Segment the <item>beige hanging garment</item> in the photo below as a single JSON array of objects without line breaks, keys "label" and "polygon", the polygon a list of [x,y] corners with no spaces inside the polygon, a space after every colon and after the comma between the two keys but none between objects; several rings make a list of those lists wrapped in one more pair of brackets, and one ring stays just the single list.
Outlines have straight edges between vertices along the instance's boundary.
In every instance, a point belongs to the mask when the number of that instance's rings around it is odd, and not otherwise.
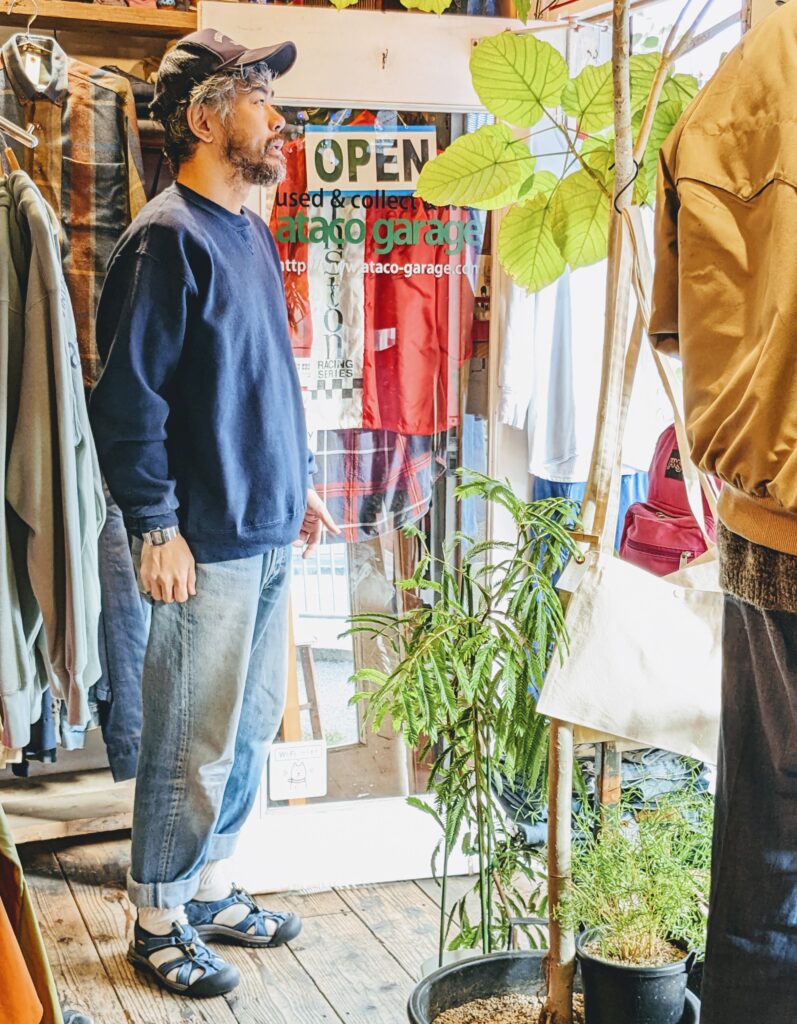
[{"label": "beige hanging garment", "polygon": [[[658,747],[712,763],[716,762],[720,703],[722,595],[719,585],[717,548],[706,532],[701,490],[716,515],[716,498],[711,485],[697,470],[690,457],[676,383],[670,365],[654,349],[654,358],[673,409],[690,506],[710,545],[705,554],[671,576],[660,578],[620,559],[613,553],[621,471],[620,456],[625,411],[629,400],[643,328],[649,320],[652,272],[637,208],[624,212],[616,280],[620,302],[630,301],[629,279],[632,275],[638,310],[621,392],[609,404],[616,419],[593,466],[593,481],[597,481],[595,527],[598,541],[581,566],[571,564],[558,586],[572,593],[566,615],[571,647],[563,660],[556,656],[550,667],[537,709],[550,717],[576,724],[576,742],[615,737],[645,746]],[[624,347],[625,339],[616,337],[612,343]]]}]

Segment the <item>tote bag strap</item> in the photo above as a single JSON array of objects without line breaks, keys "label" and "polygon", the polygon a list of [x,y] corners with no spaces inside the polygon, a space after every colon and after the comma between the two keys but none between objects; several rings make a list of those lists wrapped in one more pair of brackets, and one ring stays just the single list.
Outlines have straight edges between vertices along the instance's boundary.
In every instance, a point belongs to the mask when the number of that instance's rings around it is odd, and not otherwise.
[{"label": "tote bag strap", "polygon": [[[676,434],[688,499],[691,511],[700,528],[709,547],[715,546],[707,530],[703,501],[704,494],[715,523],[717,519],[717,498],[712,482],[695,464],[691,456],[680,398],[682,390],[675,376],[671,363],[651,343],[651,349],[655,365],[672,408]],[[633,262],[634,288],[639,308],[647,328],[650,318],[650,297],[652,293],[652,265],[644,236],[640,208],[632,207],[623,212],[624,221],[627,225],[634,255]]]},{"label": "tote bag strap", "polygon": [[622,450],[629,407],[640,356],[645,328],[641,311],[638,307],[636,314],[626,355],[623,374],[623,383],[620,401],[618,429],[614,457],[614,467],[610,480],[607,499],[601,510],[601,520],[598,519],[598,510],[596,508],[595,531],[599,539],[599,552],[612,554],[615,548],[616,528],[621,502],[622,480]]}]

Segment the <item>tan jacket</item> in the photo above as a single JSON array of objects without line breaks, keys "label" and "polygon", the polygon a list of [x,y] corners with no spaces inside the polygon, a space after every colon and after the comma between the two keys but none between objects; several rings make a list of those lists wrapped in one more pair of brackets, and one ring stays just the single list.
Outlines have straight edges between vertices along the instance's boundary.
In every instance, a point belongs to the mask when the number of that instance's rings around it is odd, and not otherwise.
[{"label": "tan jacket", "polygon": [[797,555],[797,2],[785,5],[746,36],[686,112],[661,152],[656,220],[656,262],[651,333],[656,336],[677,335],[683,363],[687,424],[694,458],[703,469],[716,474],[726,483],[720,501],[720,517],[731,531],[755,543]]}]

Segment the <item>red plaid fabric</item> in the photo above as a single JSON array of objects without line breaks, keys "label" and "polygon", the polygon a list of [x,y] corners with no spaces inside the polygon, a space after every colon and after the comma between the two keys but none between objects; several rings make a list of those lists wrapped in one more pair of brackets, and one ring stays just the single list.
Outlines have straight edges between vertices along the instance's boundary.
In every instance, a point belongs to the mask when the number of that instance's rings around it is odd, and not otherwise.
[{"label": "red plaid fabric", "polygon": [[384,430],[351,430],[323,431],[316,435],[316,458],[318,466],[315,485],[342,531],[340,537],[326,536],[329,541],[357,542],[391,531],[423,518],[430,506],[434,484],[445,469],[445,435],[431,436],[403,435]]}]

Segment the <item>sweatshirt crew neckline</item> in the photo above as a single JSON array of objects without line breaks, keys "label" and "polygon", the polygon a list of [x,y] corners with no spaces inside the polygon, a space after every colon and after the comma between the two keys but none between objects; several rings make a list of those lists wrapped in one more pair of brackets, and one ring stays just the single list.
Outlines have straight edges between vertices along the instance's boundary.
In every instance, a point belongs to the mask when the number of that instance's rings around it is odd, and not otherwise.
[{"label": "sweatshirt crew neckline", "polygon": [[251,223],[246,211],[246,207],[242,207],[242,214],[236,214],[185,185],[175,180],[172,187],[187,201],[211,214],[220,218],[239,230],[251,230]]}]

